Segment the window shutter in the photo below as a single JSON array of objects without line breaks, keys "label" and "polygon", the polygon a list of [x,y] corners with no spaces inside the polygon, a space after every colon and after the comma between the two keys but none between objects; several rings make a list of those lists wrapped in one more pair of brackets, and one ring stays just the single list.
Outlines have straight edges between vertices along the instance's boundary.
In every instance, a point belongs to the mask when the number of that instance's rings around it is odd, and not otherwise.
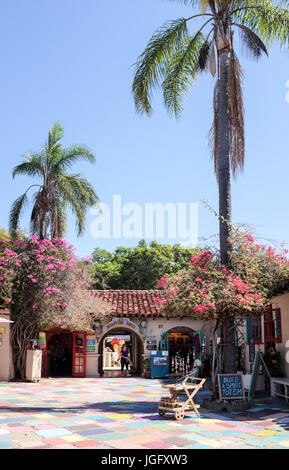
[{"label": "window shutter", "polygon": [[275,311],[275,317],[276,331],[275,336],[277,340],[281,340],[281,313],[280,309],[279,309]]}]

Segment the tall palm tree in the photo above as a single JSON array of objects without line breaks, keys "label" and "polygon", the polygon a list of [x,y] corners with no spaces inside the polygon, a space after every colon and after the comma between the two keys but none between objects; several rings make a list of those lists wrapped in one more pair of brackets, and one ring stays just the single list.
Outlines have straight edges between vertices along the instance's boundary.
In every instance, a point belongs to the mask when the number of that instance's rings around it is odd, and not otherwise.
[{"label": "tall palm tree", "polygon": [[96,158],[85,145],[75,145],[68,148],[63,148],[60,142],[63,136],[63,129],[59,123],[55,123],[48,134],[48,139],[40,153],[30,153],[25,156],[25,161],[16,166],[13,170],[13,178],[17,175],[25,175],[40,178],[41,182],[37,184],[33,184],[19,197],[15,200],[10,211],[9,226],[10,233],[19,229],[20,216],[28,201],[28,193],[31,188],[38,188],[33,196],[33,206],[30,224],[31,233],[36,234],[40,239],[44,239],[50,234],[51,238],[64,236],[66,229],[66,211],[68,207],[76,217],[76,223],[78,235],[82,234],[85,228],[87,208],[98,202],[98,197],[90,182],[79,174],[69,174],[70,167],[79,160],[84,160],[94,163]]},{"label": "tall palm tree", "polygon": [[[229,239],[231,215],[231,171],[235,177],[238,171],[243,168],[245,156],[244,125],[242,87],[242,69],[236,53],[235,44],[235,33],[239,33],[241,41],[257,60],[263,53],[267,54],[267,45],[276,38],[283,46],[288,43],[289,21],[289,12],[280,2],[265,0],[170,0],[179,2],[199,10],[196,14],[166,23],[154,33],[142,54],[138,57],[132,89],[137,112],[151,114],[151,93],[159,85],[162,89],[164,102],[169,112],[176,116],[182,112],[182,100],[199,73],[209,69],[215,79],[214,102],[214,114],[211,135],[215,171],[219,190],[219,211],[220,255],[221,263],[229,268],[230,262],[230,246]],[[225,368],[229,372],[234,367],[232,350],[227,355]],[[203,20],[202,24],[196,28],[194,33],[189,33],[188,24],[192,21],[198,21]],[[232,344],[233,332],[228,335],[228,343]]]}]

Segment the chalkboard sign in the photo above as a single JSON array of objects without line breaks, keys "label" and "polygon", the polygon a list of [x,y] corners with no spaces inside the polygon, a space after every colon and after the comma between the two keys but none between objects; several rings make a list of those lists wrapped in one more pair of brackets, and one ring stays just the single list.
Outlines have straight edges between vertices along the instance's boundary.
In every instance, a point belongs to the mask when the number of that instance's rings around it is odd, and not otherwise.
[{"label": "chalkboard sign", "polygon": [[243,376],[240,374],[218,374],[219,394],[219,398],[220,400],[224,399],[228,400],[229,399],[243,399],[245,402],[245,396],[243,382]]}]

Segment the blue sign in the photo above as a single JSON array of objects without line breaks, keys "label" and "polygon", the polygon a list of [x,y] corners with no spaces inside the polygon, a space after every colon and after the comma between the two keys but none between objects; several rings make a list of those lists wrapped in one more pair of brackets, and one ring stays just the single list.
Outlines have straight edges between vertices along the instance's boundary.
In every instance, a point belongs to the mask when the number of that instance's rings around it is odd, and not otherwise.
[{"label": "blue sign", "polygon": [[164,377],[169,374],[169,360],[168,351],[155,351],[151,353],[150,361],[151,365],[151,378],[159,378]]},{"label": "blue sign", "polygon": [[86,343],[88,345],[95,345],[96,341],[97,340],[87,340]]},{"label": "blue sign", "polygon": [[219,392],[219,396],[220,400],[225,399],[245,399],[243,383],[242,376],[241,374],[218,374]]}]

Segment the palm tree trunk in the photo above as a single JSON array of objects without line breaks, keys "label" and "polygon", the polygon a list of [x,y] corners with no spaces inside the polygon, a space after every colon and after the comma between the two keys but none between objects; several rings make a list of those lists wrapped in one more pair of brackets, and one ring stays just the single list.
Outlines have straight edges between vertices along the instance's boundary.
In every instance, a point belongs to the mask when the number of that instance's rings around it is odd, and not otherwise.
[{"label": "palm tree trunk", "polygon": [[[230,128],[228,106],[228,83],[229,61],[229,53],[228,49],[222,49],[219,53],[219,85],[218,108],[217,124],[218,126],[217,151],[219,195],[219,212],[220,220],[219,224],[220,236],[220,253],[221,263],[229,268],[230,264],[230,242],[229,244],[230,229],[227,223],[231,221],[231,193],[230,170]],[[227,319],[223,317],[222,326],[222,338],[224,355],[223,358],[223,373],[234,373],[236,368],[236,357],[234,339],[234,328],[231,322]]]},{"label": "palm tree trunk", "polygon": [[219,86],[218,109],[217,123],[218,127],[217,147],[218,159],[217,157],[218,165],[219,201],[219,212],[220,220],[219,224],[220,234],[220,249],[221,263],[229,267],[230,258],[229,229],[227,221],[231,222],[231,193],[230,170],[230,151],[229,128],[228,97],[228,81],[229,59],[229,53],[227,49],[224,49],[219,52]]},{"label": "palm tree trunk", "polygon": [[47,213],[43,211],[42,212],[40,217],[39,228],[39,239],[41,240],[45,240],[43,239],[47,238]]}]

